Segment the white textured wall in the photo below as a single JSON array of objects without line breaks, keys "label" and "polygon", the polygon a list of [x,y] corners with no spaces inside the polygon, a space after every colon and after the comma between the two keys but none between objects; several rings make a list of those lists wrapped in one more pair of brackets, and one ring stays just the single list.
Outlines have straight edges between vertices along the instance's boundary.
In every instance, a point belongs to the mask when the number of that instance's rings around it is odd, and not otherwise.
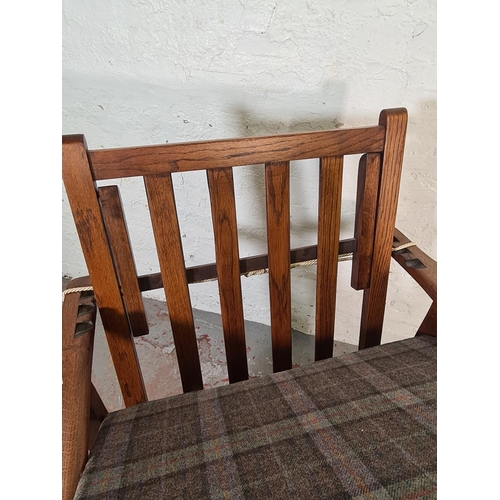
[{"label": "white textured wall", "polygon": [[[84,133],[91,149],[334,128],[376,124],[381,108],[405,106],[410,114],[397,226],[435,258],[436,252],[436,10],[434,1],[388,0],[375,1],[305,0],[208,1],[64,0],[63,5],[63,134]],[[214,255],[208,195],[204,173],[174,174],[187,266],[212,262]],[[234,169],[239,213],[240,253],[245,256],[266,251],[263,166]],[[411,335],[425,314],[430,300],[395,263],[392,268],[384,342]],[[292,163],[291,183],[292,245],[315,244],[317,209],[317,161]],[[143,185],[139,178],[119,181],[139,273],[158,272]],[[350,263],[341,263],[337,321],[338,339],[357,344],[361,294],[349,288]],[[315,267],[292,271],[293,327],[302,331],[313,333]],[[73,277],[87,273],[67,201],[63,191],[63,272]],[[267,276],[242,279],[246,319],[269,323]],[[342,237],[352,237],[357,157],[345,161]],[[219,301],[216,283],[191,285],[193,307],[218,312]],[[158,298],[163,295],[153,292],[149,295]]]}]

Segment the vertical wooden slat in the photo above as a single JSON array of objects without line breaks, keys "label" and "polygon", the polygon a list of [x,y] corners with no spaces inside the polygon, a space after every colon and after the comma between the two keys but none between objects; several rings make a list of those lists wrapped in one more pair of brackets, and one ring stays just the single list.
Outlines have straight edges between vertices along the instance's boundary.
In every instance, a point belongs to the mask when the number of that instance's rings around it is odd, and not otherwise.
[{"label": "vertical wooden slat", "polygon": [[221,312],[227,362],[228,374],[230,383],[248,379],[248,373],[245,338],[243,307],[240,278],[239,261],[238,238],[233,176],[231,168],[207,170],[207,176],[210,195],[214,233],[217,272],[221,307]]},{"label": "vertical wooden slat", "polygon": [[354,289],[359,290],[368,288],[370,283],[370,273],[372,261],[377,203],[380,175],[380,155],[375,153],[362,155],[359,163],[356,205],[354,236],[356,240],[356,249],[353,255],[351,281],[351,285]]},{"label": "vertical wooden slat", "polygon": [[171,175],[160,175],[148,176],[144,178],[162,278],[175,345],[183,389],[186,392],[202,389],[203,385],[192,310],[185,268],[183,252]]},{"label": "vertical wooden slat", "polygon": [[380,345],[382,332],[392,247],[396,216],[401,174],[407,123],[407,110],[402,108],[388,110],[383,110],[380,115],[379,124],[385,126],[386,130],[385,143],[382,159],[378,208],[377,212],[370,283],[370,287],[364,291],[361,321],[359,347],[360,349]]},{"label": "vertical wooden slat", "polygon": [[122,205],[118,186],[112,186],[99,187],[98,191],[104,218],[121,289],[132,331],[134,336],[147,335],[149,331],[148,324],[146,319],[142,297],[139,287],[137,273]]},{"label": "vertical wooden slat", "polygon": [[334,333],[338,259],[340,230],[342,183],[343,157],[320,158],[319,199],[318,237],[317,262],[316,305],[315,354],[316,361],[333,356]]},{"label": "vertical wooden slat", "polygon": [[274,162],[265,164],[266,192],[268,254],[271,319],[271,325],[273,360],[273,371],[277,372],[292,368],[291,328],[291,300],[290,277],[290,203],[289,180],[289,162]]},{"label": "vertical wooden slat", "polygon": [[117,376],[123,396],[124,402],[127,407],[147,400],[146,393],[138,361],[134,343],[121,294],[98,200],[96,190],[87,156],[85,140],[82,135],[63,136],[62,163],[63,179],[89,273]]}]

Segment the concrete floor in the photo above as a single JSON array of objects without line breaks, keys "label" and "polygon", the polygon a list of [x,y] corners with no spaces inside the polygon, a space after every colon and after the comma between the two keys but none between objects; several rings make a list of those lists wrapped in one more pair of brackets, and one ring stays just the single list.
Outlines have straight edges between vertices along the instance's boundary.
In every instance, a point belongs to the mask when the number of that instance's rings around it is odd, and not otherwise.
[{"label": "concrete floor", "polygon": [[[166,304],[156,300],[144,298],[144,304],[149,327],[149,334],[135,339],[136,347],[149,400],[162,398],[182,393],[180,378],[173,339]],[[193,311],[203,379],[205,388],[220,386],[228,383],[224,344],[220,315],[214,313],[197,310]],[[123,402],[101,322],[98,316],[95,337],[92,377],[95,386],[109,411],[114,411],[123,407]],[[270,327],[262,324],[246,321],[245,327],[247,346],[249,376],[254,377],[272,373],[272,359]],[[314,337],[292,330],[292,349],[293,367],[310,363],[314,361]],[[335,341],[334,346],[334,356],[357,350],[357,346]],[[69,280],[63,277],[63,290]]]}]

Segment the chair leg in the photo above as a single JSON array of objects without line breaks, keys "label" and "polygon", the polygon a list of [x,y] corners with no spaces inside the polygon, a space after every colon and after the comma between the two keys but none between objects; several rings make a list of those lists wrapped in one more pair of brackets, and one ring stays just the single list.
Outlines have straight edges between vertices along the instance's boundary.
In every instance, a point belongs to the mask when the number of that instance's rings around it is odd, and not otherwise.
[{"label": "chair leg", "polygon": [[90,422],[89,427],[88,450],[92,450],[98,432],[101,424],[108,412],[104,404],[93,383],[91,383],[90,408]]},{"label": "chair leg", "polygon": [[429,335],[437,338],[437,304],[434,300],[431,305],[431,306],[427,314],[421,324],[417,332],[416,331],[416,336],[421,335]]}]

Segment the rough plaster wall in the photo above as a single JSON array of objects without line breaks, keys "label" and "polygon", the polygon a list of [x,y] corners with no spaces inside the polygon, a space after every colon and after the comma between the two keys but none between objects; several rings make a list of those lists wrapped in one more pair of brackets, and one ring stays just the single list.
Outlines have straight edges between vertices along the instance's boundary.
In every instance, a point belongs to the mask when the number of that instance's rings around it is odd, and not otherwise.
[{"label": "rough plaster wall", "polygon": [[[90,149],[349,127],[376,124],[381,108],[405,106],[410,113],[397,225],[435,258],[436,254],[436,5],[432,0],[286,1],[207,1],[67,0],[63,1],[63,134],[84,133]],[[199,172],[173,175],[187,266],[214,261],[213,235],[205,174]],[[245,256],[266,251],[263,165],[234,169],[241,256]],[[384,342],[411,336],[427,311],[430,300],[395,263],[391,273]],[[291,169],[291,241],[294,246],[316,243],[318,161],[293,162]],[[139,273],[159,272],[143,185],[138,177],[119,181]],[[361,294],[349,288],[350,263],[340,263],[337,326],[338,340],[357,344]],[[313,334],[315,267],[292,271],[293,328]],[[87,273],[67,200],[63,189],[63,273],[74,277]],[[242,279],[246,318],[269,324],[267,276]],[[358,156],[346,159],[341,237],[352,237]],[[193,307],[219,312],[217,283],[190,285]],[[152,298],[165,297],[159,292],[149,292]]]}]

